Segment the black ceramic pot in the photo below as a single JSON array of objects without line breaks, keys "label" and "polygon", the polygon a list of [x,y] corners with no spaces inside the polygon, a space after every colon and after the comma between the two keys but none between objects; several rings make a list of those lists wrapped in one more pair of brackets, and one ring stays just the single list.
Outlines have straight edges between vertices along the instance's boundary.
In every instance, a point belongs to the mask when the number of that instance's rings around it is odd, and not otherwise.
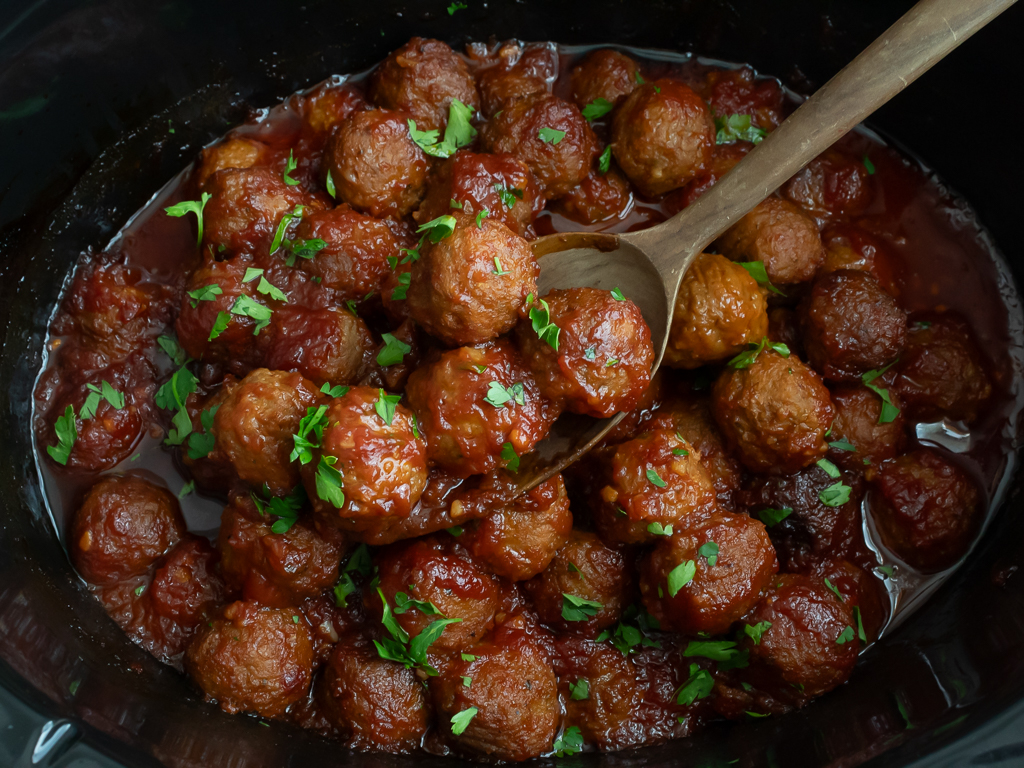
[{"label": "black ceramic pot", "polygon": [[[264,728],[254,719],[228,716],[201,702],[183,678],[127,641],[75,577],[47,516],[29,449],[29,402],[50,312],[70,266],[83,246],[102,247],[116,229],[207,142],[244,118],[249,105],[263,106],[327,75],[364,69],[415,34],[438,37],[454,44],[491,37],[652,46],[750,63],[800,92],[812,92],[910,6],[908,2],[857,0],[661,0],[467,0],[468,8],[449,16],[446,1],[218,0],[5,1],[0,24],[0,416],[0,765],[166,766],[451,765],[439,759],[353,756],[287,725]],[[698,738],[624,755],[573,759],[573,764],[812,767],[823,766],[1018,766],[1024,764],[1024,572],[1024,529],[1018,473],[1005,505],[970,560],[912,620],[865,654],[848,684],[790,716],[714,728]],[[876,128],[913,149],[973,205],[1020,279],[1024,266],[1017,185],[1024,174],[1017,67],[1024,30],[1024,7],[1007,13],[884,109],[872,121]]]}]

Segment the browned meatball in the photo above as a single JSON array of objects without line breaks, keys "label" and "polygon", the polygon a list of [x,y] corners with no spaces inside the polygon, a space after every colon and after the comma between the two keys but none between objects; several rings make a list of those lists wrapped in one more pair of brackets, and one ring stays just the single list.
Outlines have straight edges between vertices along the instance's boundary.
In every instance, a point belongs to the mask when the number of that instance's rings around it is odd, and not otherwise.
[{"label": "browned meatball", "polygon": [[68,538],[71,560],[84,579],[92,584],[107,585],[143,573],[181,538],[186,531],[176,498],[167,490],[136,476],[111,475],[102,478],[89,490],[74,516]]},{"label": "browned meatball", "polygon": [[195,184],[201,188],[210,176],[219,171],[229,169],[245,169],[267,164],[270,159],[271,149],[261,141],[241,136],[233,136],[204,149],[201,154],[201,161],[195,175]]},{"label": "browned meatball", "polygon": [[228,713],[250,711],[269,718],[283,717],[289,707],[306,696],[311,683],[313,667],[313,647],[307,623],[297,610],[269,608],[246,602],[235,602],[225,608],[222,617],[202,627],[186,650],[185,669],[209,700],[214,700]]},{"label": "browned meatball", "polygon": [[678,526],[689,518],[700,518],[712,513],[716,503],[715,488],[695,448],[672,431],[657,430],[616,446],[610,458],[605,484],[598,492],[600,503],[593,511],[598,529],[605,541],[612,543],[634,544],[654,541],[672,526]]},{"label": "browned meatball", "polygon": [[842,381],[856,381],[869,370],[882,368],[898,357],[906,341],[907,315],[897,304],[894,298],[882,288],[870,273],[864,271],[840,270],[817,278],[799,310],[803,342],[808,362],[827,379]]},{"label": "browned meatball", "polygon": [[823,458],[829,448],[823,436],[831,424],[834,414],[828,391],[817,374],[792,354],[785,356],[766,348],[746,368],[727,367],[713,385],[712,405],[716,421],[727,441],[743,464],[751,471],[769,473],[792,473]]},{"label": "browned meatball", "polygon": [[[616,623],[629,602],[633,592],[630,566],[622,552],[606,547],[594,533],[573,530],[567,545],[562,548],[543,572],[524,584],[525,590],[542,621],[559,631],[571,632],[583,636],[592,636],[599,631]],[[573,609],[578,601],[583,601],[582,611]]]},{"label": "browned meatball", "polygon": [[627,298],[617,299],[612,292],[591,288],[553,290],[531,309],[531,317],[543,312],[546,321],[558,327],[557,350],[549,342],[549,336],[539,337],[532,317],[522,319],[516,329],[517,344],[542,393],[553,401],[561,403],[570,411],[601,418],[634,408],[649,385],[654,353],[649,330],[638,307]]},{"label": "browned meatball", "polygon": [[226,397],[214,416],[213,431],[216,437],[215,447],[210,455],[211,460],[226,459],[241,480],[258,487],[265,484],[273,496],[287,493],[299,483],[298,467],[290,462],[289,457],[293,447],[293,436],[298,430],[300,421],[306,414],[306,409],[319,401],[321,396],[313,384],[299,374],[258,369],[248,374]]},{"label": "browned meatball", "polygon": [[[384,549],[375,558],[379,580],[379,591],[368,589],[364,597],[367,608],[379,618],[383,612],[382,593],[400,625],[412,638],[441,616],[461,621],[446,626],[442,634],[433,644],[433,648],[463,650],[480,641],[493,625],[501,594],[499,582],[468,557],[465,551],[450,542],[452,537],[442,534],[438,537],[420,538]],[[410,599],[432,603],[442,616],[426,612],[405,603]]]},{"label": "browned meatball", "polygon": [[713,69],[707,74],[704,86],[701,91],[716,115],[749,115],[754,125],[769,131],[781,123],[783,115],[783,92],[778,81],[774,78],[757,78],[749,67],[743,67],[736,69]]},{"label": "browned meatball", "polygon": [[301,100],[300,111],[307,134],[312,136],[315,146],[322,147],[332,129],[355,111],[367,107],[366,102],[353,86],[347,83],[328,82]]},{"label": "browned meatball", "polygon": [[[813,573],[829,580],[850,606],[859,609],[861,624],[868,642],[876,640],[889,615],[890,599],[882,578],[844,559],[830,559],[822,562],[814,569]],[[869,562],[876,562],[872,556]]]},{"label": "browned meatball", "polygon": [[967,422],[973,421],[992,390],[980,352],[980,347],[967,323],[954,313],[943,313],[910,323],[905,351],[898,366],[896,388],[906,406],[908,418],[924,421],[933,421],[946,417]]},{"label": "browned meatball", "polygon": [[782,285],[808,281],[813,278],[826,257],[817,226],[811,217],[791,202],[770,195],[721,236],[715,243],[723,254],[732,260],[742,262],[761,261],[771,282]]},{"label": "browned meatball", "polygon": [[460,543],[465,546],[482,565],[496,574],[512,581],[520,581],[531,578],[544,570],[568,539],[573,520],[561,475],[557,475],[532,491],[498,508],[489,516],[472,524],[460,538]]},{"label": "browned meatball", "polygon": [[[558,728],[560,717],[557,682],[544,647],[525,626],[525,618],[521,615],[506,621],[487,641],[473,647],[470,661],[453,657],[443,668],[440,675],[429,680],[430,693],[437,711],[437,719],[447,737],[459,751],[488,757],[493,760],[522,761],[550,751]],[[472,708],[476,710],[460,735],[453,732],[452,718]]]},{"label": "browned meatball", "polygon": [[701,253],[686,272],[676,297],[675,309],[664,358],[665,365],[689,369],[731,358],[751,343],[756,343],[767,334],[768,320],[765,293],[746,269],[717,254]]},{"label": "browned meatball", "polygon": [[782,194],[796,204],[822,218],[859,215],[865,211],[874,197],[874,192],[868,171],[861,159],[850,156],[834,148],[826,151],[813,160],[782,187]]},{"label": "browned meatball", "polygon": [[570,71],[570,81],[573,101],[582,109],[598,99],[603,99],[614,106],[621,98],[629,95],[638,85],[637,76],[640,70],[639,65],[630,57],[618,51],[610,49],[598,49],[590,53]]},{"label": "browned meatball", "polygon": [[875,385],[887,389],[892,403],[900,411],[890,420],[880,424],[883,402],[877,393],[861,385],[844,385],[832,389],[830,398],[835,409],[835,416],[831,429],[829,458],[843,468],[866,473],[869,477],[881,463],[896,456],[902,449],[905,442],[906,423],[901,407],[902,403],[896,391],[885,387],[881,381],[874,381]]},{"label": "browned meatball", "polygon": [[371,75],[368,94],[370,99],[379,106],[408,113],[416,122],[417,130],[442,130],[448,121],[449,106],[454,99],[475,109],[479,107],[480,101],[476,85],[465,61],[453,52],[447,44],[439,40],[414,37],[403,46],[390,54]]},{"label": "browned meatball", "polygon": [[413,671],[396,662],[380,658],[371,645],[340,643],[335,646],[316,688],[316,697],[328,719],[338,729],[350,748],[404,754],[416,751],[428,727],[430,714],[424,688]]},{"label": "browned meatball", "polygon": [[573,221],[585,224],[594,224],[624,217],[633,207],[634,200],[630,184],[617,169],[612,168],[605,173],[593,169],[581,183],[552,204],[552,210]]},{"label": "browned meatball", "polygon": [[900,267],[890,245],[882,238],[868,232],[855,224],[841,222],[828,226],[822,233],[822,240],[826,250],[826,257],[819,274],[825,274],[843,269],[850,269],[868,272],[873,275],[884,290],[894,296],[899,296]]},{"label": "browned meatball", "polygon": [[547,433],[557,414],[554,404],[542,396],[537,385],[512,344],[505,339],[475,347],[464,347],[443,353],[435,362],[418,368],[409,378],[406,392],[410,406],[416,414],[427,441],[427,454],[430,462],[446,471],[462,476],[485,473],[514,459],[509,450],[520,456],[529,452]]},{"label": "browned meatball", "polygon": [[983,495],[975,480],[935,450],[919,448],[883,464],[871,482],[870,511],[886,545],[903,560],[919,570],[934,571],[951,566],[968,550],[983,514]]},{"label": "browned meatball", "polygon": [[642,562],[640,588],[645,606],[664,628],[687,634],[706,633],[714,635],[724,633],[755,604],[761,593],[770,583],[778,568],[775,552],[762,522],[743,515],[717,513],[694,525],[683,522],[671,536],[662,540]]},{"label": "browned meatball", "polygon": [[598,150],[596,137],[576,106],[550,94],[534,94],[514,102],[489,121],[482,134],[483,143],[487,151],[495,153],[511,153],[527,164],[537,177],[544,195],[550,199],[566,194],[587,176]]},{"label": "browned meatball", "polygon": [[288,306],[274,311],[263,357],[263,364],[273,370],[298,372],[317,385],[330,384],[349,384],[362,379],[368,366],[368,361],[377,345],[365,323],[350,311],[334,307],[315,309]]},{"label": "browned meatball", "polygon": [[535,94],[549,93],[558,71],[558,52],[553,43],[535,43],[522,46],[517,42],[512,41],[501,46],[497,52],[497,62],[478,71],[477,80],[483,104],[483,112],[488,116],[492,116],[518,99]]},{"label": "browned meatball", "polygon": [[339,199],[359,211],[378,217],[403,217],[415,208],[424,194],[427,172],[427,158],[410,137],[405,114],[382,109],[355,112],[337,126],[327,144],[323,160],[325,172],[330,172]]},{"label": "browned meatball", "polygon": [[716,135],[713,119],[704,101],[687,86],[676,80],[660,79],[637,87],[623,102],[615,113],[612,126],[612,149],[614,157],[629,179],[644,193],[650,196],[663,194],[688,183],[710,163]]},{"label": "browned meatball", "polygon": [[528,296],[536,292],[537,262],[527,242],[499,221],[486,218],[478,221],[471,215],[459,213],[454,218],[452,233],[434,242],[425,242],[420,248],[420,257],[412,265],[410,286],[407,293],[409,315],[431,334],[450,346],[483,343],[513,328]]}]

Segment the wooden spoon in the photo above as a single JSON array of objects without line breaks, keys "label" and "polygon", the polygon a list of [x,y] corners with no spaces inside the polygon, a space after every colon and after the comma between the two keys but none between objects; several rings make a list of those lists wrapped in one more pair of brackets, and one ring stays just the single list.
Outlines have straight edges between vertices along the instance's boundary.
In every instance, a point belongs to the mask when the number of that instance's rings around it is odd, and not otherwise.
[{"label": "wooden spoon", "polygon": [[[630,233],[560,233],[540,238],[532,245],[540,261],[539,296],[554,289],[589,286],[609,290],[616,286],[639,307],[650,329],[656,355],[652,377],[662,360],[673,315],[676,294],[686,270],[703,249],[803,167],[1017,0],[922,0],[812,96],[715,185],[672,219],[648,229]],[[517,478],[519,492],[530,489],[573,463],[599,442],[624,414],[601,420],[566,413],[556,423],[549,434],[523,461]]]}]

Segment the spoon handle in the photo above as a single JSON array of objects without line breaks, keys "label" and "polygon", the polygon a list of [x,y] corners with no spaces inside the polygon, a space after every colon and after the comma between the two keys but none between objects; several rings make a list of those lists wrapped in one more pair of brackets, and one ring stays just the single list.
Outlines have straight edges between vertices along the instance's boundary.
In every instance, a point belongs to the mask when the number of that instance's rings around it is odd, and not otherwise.
[{"label": "spoon handle", "polygon": [[737,166],[687,208],[662,225],[626,236],[645,249],[665,279],[666,288],[674,294],[690,260],[813,159],[1012,4],[1016,0],[921,0],[801,106],[759,144]]}]

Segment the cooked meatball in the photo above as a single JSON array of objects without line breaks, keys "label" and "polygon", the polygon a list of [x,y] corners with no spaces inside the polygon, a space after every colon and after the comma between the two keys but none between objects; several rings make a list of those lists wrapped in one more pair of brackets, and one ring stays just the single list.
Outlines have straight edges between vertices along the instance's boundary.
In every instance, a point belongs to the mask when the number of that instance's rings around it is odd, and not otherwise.
[{"label": "cooked meatball", "polygon": [[403,217],[415,208],[424,194],[428,167],[426,157],[410,136],[405,114],[383,109],[355,111],[337,126],[326,146],[323,161],[325,173],[329,171],[340,201],[347,203],[357,210],[378,217]]},{"label": "cooked meatball", "polygon": [[724,633],[754,606],[763,590],[768,587],[778,568],[775,552],[763,523],[745,515],[716,513],[695,524],[681,522],[671,536],[660,541],[641,564],[640,588],[646,608],[664,628],[691,635],[703,632],[713,635]]},{"label": "cooked meatball", "polygon": [[258,369],[251,372],[232,389],[214,415],[213,432],[216,437],[215,446],[209,457],[213,460],[224,459],[230,464],[240,479],[257,487],[266,485],[272,495],[281,495],[293,489],[299,482],[298,467],[290,462],[289,456],[293,447],[293,436],[298,430],[300,421],[306,414],[306,409],[320,401],[320,394],[313,384],[299,374]]},{"label": "cooked meatball", "polygon": [[297,307],[283,307],[274,311],[263,357],[263,364],[273,370],[298,372],[316,385],[331,384],[349,384],[361,379],[367,366],[366,358],[376,349],[377,345],[364,322],[350,311],[334,307],[316,310]]},{"label": "cooked meatball", "polygon": [[261,141],[241,136],[233,136],[203,149],[199,166],[194,176],[197,187],[202,188],[211,175],[219,171],[229,169],[245,169],[268,164],[272,154],[270,148]]},{"label": "cooked meatball", "polygon": [[570,71],[570,80],[573,101],[582,109],[598,99],[603,99],[613,105],[633,91],[638,85],[636,77],[640,70],[639,65],[630,57],[618,51],[610,49],[598,49],[590,53]]},{"label": "cooked meatball", "polygon": [[792,354],[785,357],[771,349],[764,349],[749,366],[741,368],[727,367],[717,379],[712,389],[712,409],[720,429],[741,462],[751,471],[767,473],[792,473],[823,458],[829,448],[823,436],[831,424],[834,414],[828,391],[817,374]]},{"label": "cooked meatball", "polygon": [[723,254],[732,260],[741,262],[762,261],[771,283],[783,285],[808,281],[813,278],[826,257],[817,226],[810,216],[791,202],[770,195],[718,238],[716,244]]},{"label": "cooked meatball", "polygon": [[511,153],[527,164],[539,180],[543,194],[550,199],[566,194],[586,177],[598,152],[597,138],[576,106],[550,94],[533,94],[514,102],[489,121],[482,134],[483,144],[487,151],[494,153]]},{"label": "cooked meatball", "polygon": [[[606,547],[595,534],[573,529],[567,545],[562,548],[543,572],[525,583],[525,590],[541,620],[556,630],[589,637],[617,622],[633,594],[631,570],[626,558],[620,551]],[[572,610],[580,600],[584,606],[582,611]]]},{"label": "cooked meatball", "polygon": [[455,349],[444,353],[433,363],[418,368],[409,378],[406,394],[427,441],[427,454],[430,462],[446,471],[462,476],[485,473],[510,462],[509,449],[519,457],[529,452],[547,433],[557,414],[554,405],[544,397],[512,344],[505,339],[479,346]]},{"label": "cooked meatball", "polygon": [[[398,623],[413,638],[434,621],[442,617],[461,620],[445,627],[441,636],[432,644],[432,648],[464,650],[479,642],[493,625],[501,594],[499,582],[472,560],[463,550],[449,542],[452,537],[441,534],[442,538],[420,538],[381,550],[375,558],[379,580],[379,590],[367,590],[364,599],[368,610],[379,618],[383,611],[381,595],[386,599]],[[427,613],[412,605],[405,605],[408,600],[430,602],[442,615]]]},{"label": "cooked meatball", "polygon": [[351,85],[344,83],[339,85],[332,82],[328,82],[302,99],[300,109],[304,126],[314,139],[316,146],[322,146],[333,128],[340,123],[356,110],[365,109],[367,105],[364,99]]},{"label": "cooked meatball", "polygon": [[478,108],[480,103],[476,85],[465,61],[455,54],[447,44],[439,40],[414,37],[403,46],[390,54],[374,71],[370,78],[368,94],[371,101],[381,107],[408,113],[416,122],[417,129],[425,131],[443,129],[448,120],[449,106],[453,100],[458,100],[467,106]]},{"label": "cooked meatball", "polygon": [[757,80],[749,66],[736,69],[715,69],[708,73],[702,93],[715,113],[719,115],[749,115],[753,125],[770,131],[782,122],[783,112],[783,91],[775,78]]},{"label": "cooked meatball", "polygon": [[834,148],[826,151],[813,160],[782,187],[782,194],[796,204],[822,218],[859,215],[865,211],[874,197],[873,187],[867,169],[861,159],[852,157]]},{"label": "cooked meatball", "polygon": [[289,707],[306,696],[311,683],[313,668],[313,647],[308,626],[297,610],[269,608],[246,602],[235,602],[226,607],[221,617],[202,627],[186,650],[185,669],[209,700],[214,700],[228,713],[250,711],[269,718],[282,718]]},{"label": "cooked meatball", "polygon": [[558,66],[558,51],[552,43],[536,43],[523,46],[516,42],[510,42],[501,46],[497,53],[498,61],[478,71],[477,80],[483,104],[483,112],[488,116],[492,116],[518,99],[535,94],[549,93],[557,74]]},{"label": "cooked meatball", "polygon": [[933,449],[920,448],[884,463],[871,482],[870,511],[886,546],[902,559],[919,570],[934,571],[951,566],[967,551],[982,517],[984,497],[976,481],[964,471]]},{"label": "cooked meatball", "polygon": [[594,169],[574,188],[553,203],[552,210],[573,221],[585,224],[594,224],[624,217],[632,208],[634,201],[630,185],[617,169],[613,168],[604,173]]},{"label": "cooked meatball", "polygon": [[906,314],[897,304],[894,298],[882,288],[869,272],[842,269],[816,279],[799,310],[803,342],[808,362],[827,379],[842,381],[857,381],[868,371],[881,368],[898,358],[906,340]]},{"label": "cooked meatball", "polygon": [[[517,344],[542,393],[551,400],[561,403],[570,411],[601,418],[634,408],[649,385],[654,353],[649,330],[638,307],[628,299],[616,299],[613,293],[592,288],[572,288],[552,291],[530,310],[531,317],[522,319],[516,329]],[[548,339],[539,337],[532,316],[545,309],[546,321],[558,327],[557,349],[553,348]]]},{"label": "cooked meatball", "polygon": [[885,386],[880,379],[873,383],[887,390],[893,404],[899,411],[890,421],[880,423],[883,401],[877,393],[861,385],[845,385],[833,388],[830,397],[835,409],[835,416],[831,429],[829,459],[847,470],[865,472],[869,477],[881,463],[896,456],[902,449],[905,443],[906,423],[901,407],[902,403],[896,391]]},{"label": "cooked meatball", "polygon": [[845,222],[828,226],[822,233],[822,241],[826,250],[825,260],[818,274],[825,274],[844,269],[864,271],[872,274],[885,291],[894,296],[899,296],[899,269],[889,244],[881,238],[868,232],[856,225]]},{"label": "cooked meatball", "polygon": [[935,421],[946,417],[967,422],[973,421],[992,390],[983,362],[979,345],[967,323],[954,313],[945,313],[912,322],[908,331],[905,351],[897,368],[896,388],[906,407],[907,417],[922,421]]},{"label": "cooked meatball", "polygon": [[672,79],[659,79],[639,86],[626,98],[615,113],[612,126],[612,149],[614,157],[626,175],[644,194],[651,196],[663,194],[688,183],[709,164],[715,144],[716,133],[713,120],[703,100],[686,85]]},{"label": "cooked meatball", "polygon": [[[492,760],[522,761],[550,751],[560,720],[557,682],[544,647],[526,628],[524,616],[518,616],[507,621],[486,641],[473,647],[471,661],[453,657],[438,676],[430,679],[428,685],[437,713],[437,719],[447,737],[459,751],[487,757]],[[460,735],[452,731],[452,718],[471,708],[477,710]]]},{"label": "cooked meatball", "polygon": [[561,475],[557,475],[530,492],[499,507],[489,516],[471,524],[458,539],[486,569],[511,581],[520,581],[531,578],[541,572],[548,566],[558,550],[567,543],[573,520]]},{"label": "cooked meatball", "polygon": [[[877,638],[889,615],[890,598],[883,581],[879,576],[844,559],[829,559],[822,562],[814,569],[813,573],[827,579],[843,597],[845,602],[853,608],[859,609],[860,620],[867,642],[871,642]],[[869,561],[873,564],[875,560],[873,554]]]},{"label": "cooked meatball", "polygon": [[409,314],[432,335],[451,346],[481,343],[495,338],[513,327],[528,296],[536,292],[537,262],[527,242],[499,221],[459,213],[454,217],[453,232],[435,242],[425,242],[420,248],[420,257],[412,265],[407,301]]},{"label": "cooked meatball", "polygon": [[593,511],[595,522],[603,539],[610,543],[635,544],[653,541],[671,526],[679,526],[684,520],[701,518],[713,512],[716,502],[715,488],[695,448],[672,431],[657,430],[616,446],[609,460],[605,484],[598,492],[600,502]]},{"label": "cooked meatball", "polygon": [[665,365],[690,369],[731,358],[751,343],[756,343],[767,334],[768,320],[765,293],[746,269],[720,255],[702,253],[695,260],[685,274],[676,297],[675,309],[664,358]]}]

